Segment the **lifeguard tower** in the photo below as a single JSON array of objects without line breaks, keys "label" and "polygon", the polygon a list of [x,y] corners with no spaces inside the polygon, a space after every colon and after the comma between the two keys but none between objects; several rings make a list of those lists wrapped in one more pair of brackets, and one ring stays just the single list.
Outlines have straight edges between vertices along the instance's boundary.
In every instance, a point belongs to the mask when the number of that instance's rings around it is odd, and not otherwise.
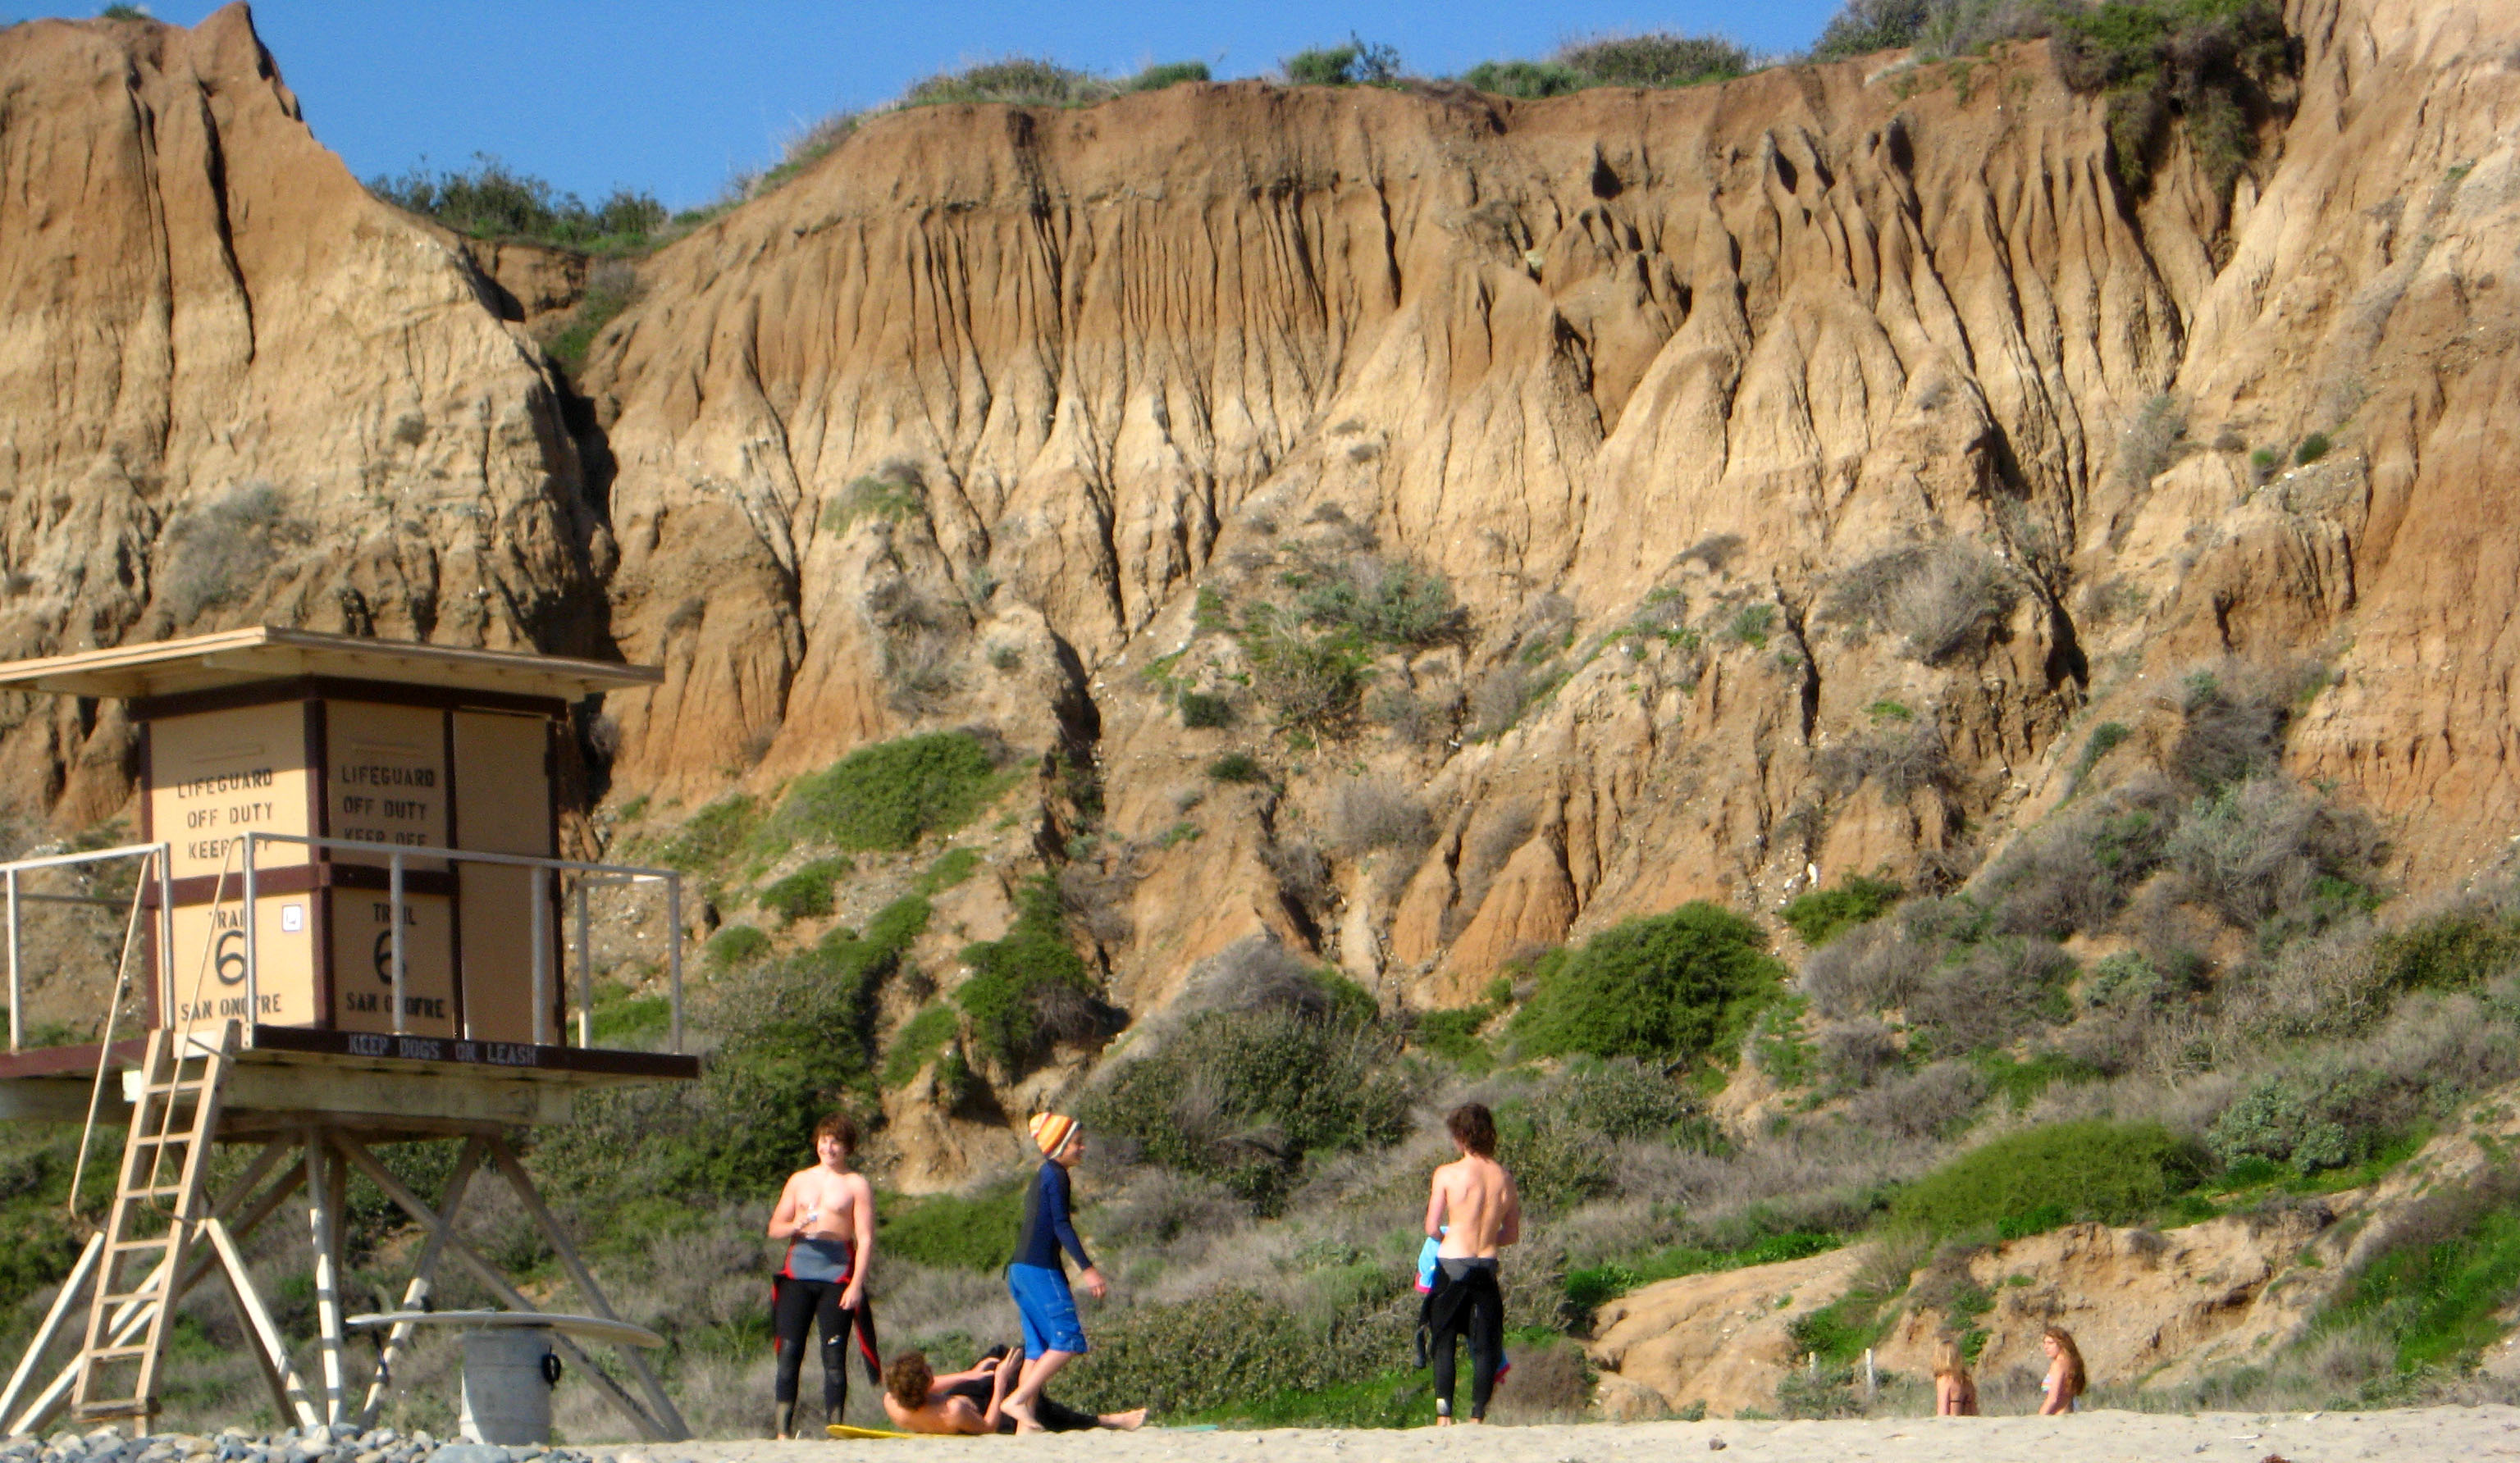
[{"label": "lifeguard tower", "polygon": [[[501,1175],[544,1232],[598,1319],[618,1320],[502,1134],[510,1128],[566,1122],[575,1093],[592,1086],[694,1080],[699,1063],[683,1052],[680,881],[672,871],[559,859],[555,749],[572,700],[656,684],[652,668],[261,628],[0,665],[0,689],[124,701],[140,734],[140,842],[0,864],[7,906],[9,1050],[0,1061],[0,1118],[123,1124],[127,1132],[112,1206],[0,1396],[0,1433],[32,1433],[67,1406],[77,1421],[151,1418],[172,1314],[190,1289],[215,1275],[228,1291],[283,1416],[310,1425],[373,1420],[413,1329],[406,1318],[385,1335],[362,1403],[353,1403],[339,1277],[344,1190],[351,1170],[366,1175],[427,1231],[400,1311],[427,1310],[435,1267],[450,1256],[515,1312],[538,1309],[454,1228],[467,1189],[485,1169]],[[660,885],[671,1020],[664,1050],[604,1050],[593,1043],[590,896],[615,885]],[[303,1373],[248,1273],[239,1244],[301,1191],[312,1242],[317,1333]],[[99,883],[113,889],[123,953],[112,970],[30,972],[22,958],[21,914],[48,900],[100,904]],[[688,1437],[682,1417],[636,1352],[623,1352],[635,1397],[562,1333],[554,1344],[652,1441]],[[376,1142],[459,1141],[462,1151],[434,1206],[410,1190],[370,1150]],[[87,1044],[27,1046],[30,986],[72,998],[99,1031]],[[241,1173],[213,1192],[211,1153],[221,1143],[254,1149]],[[86,877],[86,892],[57,892],[65,874]]]}]

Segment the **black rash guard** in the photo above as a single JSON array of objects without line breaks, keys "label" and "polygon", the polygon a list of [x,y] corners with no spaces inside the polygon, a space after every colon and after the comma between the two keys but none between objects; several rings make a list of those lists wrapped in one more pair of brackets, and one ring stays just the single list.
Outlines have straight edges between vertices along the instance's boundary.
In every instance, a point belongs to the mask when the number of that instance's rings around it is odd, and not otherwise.
[{"label": "black rash guard", "polygon": [[1027,1190],[1024,1216],[1012,1263],[1064,1272],[1060,1249],[1073,1256],[1080,1269],[1094,1268],[1074,1228],[1070,1214],[1070,1182],[1067,1171],[1058,1163],[1045,1160],[1035,1182]]}]

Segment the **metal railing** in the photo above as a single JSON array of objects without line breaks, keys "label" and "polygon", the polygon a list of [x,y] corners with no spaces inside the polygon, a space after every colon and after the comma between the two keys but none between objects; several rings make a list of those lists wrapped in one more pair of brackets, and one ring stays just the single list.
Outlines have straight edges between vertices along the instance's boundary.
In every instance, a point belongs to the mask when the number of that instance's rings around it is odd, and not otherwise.
[{"label": "metal railing", "polygon": [[[594,1045],[591,889],[658,882],[665,886],[670,1050],[682,1054],[685,1042],[681,874],[669,869],[250,830],[242,833],[233,852],[241,852],[246,1013],[260,1011],[255,908],[258,845],[276,843],[382,857],[386,864],[390,926],[389,953],[393,1034],[406,1035],[410,1010],[405,944],[406,870],[411,860],[436,860],[530,868],[533,1043],[555,1045],[554,994],[562,994],[562,1028],[566,1026],[566,995],[553,990],[552,878],[575,874],[569,894],[574,918],[577,1041],[581,1048]],[[130,901],[134,931],[144,894],[155,886],[158,1009],[161,1023],[181,1026],[170,844],[161,841],[0,863],[0,897],[6,897],[8,1052],[24,1050],[25,1017],[22,906],[51,903],[121,909],[124,899],[26,889],[25,874],[135,859],[145,861]],[[223,864],[211,902],[213,909],[235,898],[239,883]],[[112,986],[117,992],[131,953],[128,939]]]},{"label": "metal railing", "polygon": [[[163,842],[129,845],[12,861],[0,866],[0,884],[5,884],[8,1000],[8,1049],[12,1054],[23,1050],[25,1011],[22,953],[22,906],[29,903],[64,904],[120,909],[124,901],[97,895],[37,892],[23,888],[23,875],[45,869],[66,868],[136,858],[147,862],[131,899],[137,903],[153,869],[159,895],[158,937],[160,952],[171,949],[172,879],[169,870],[171,845]],[[161,994],[171,998],[171,984],[161,986]],[[117,968],[115,982],[118,988],[121,972]]]},{"label": "metal railing", "polygon": [[[393,1034],[405,1035],[409,1015],[405,949],[405,876],[409,860],[433,860],[530,868],[533,1044],[553,1045],[550,880],[555,873],[578,875],[575,891],[579,1045],[593,1045],[593,970],[588,890],[598,886],[660,882],[666,889],[670,1049],[679,1055],[684,1049],[684,1016],[681,874],[674,870],[414,845],[399,845],[248,829],[242,834],[244,908],[254,910],[257,879],[256,848],[268,842],[383,857],[387,865],[390,926],[389,953]],[[244,921],[246,1010],[259,1011],[257,921],[250,913]]]}]

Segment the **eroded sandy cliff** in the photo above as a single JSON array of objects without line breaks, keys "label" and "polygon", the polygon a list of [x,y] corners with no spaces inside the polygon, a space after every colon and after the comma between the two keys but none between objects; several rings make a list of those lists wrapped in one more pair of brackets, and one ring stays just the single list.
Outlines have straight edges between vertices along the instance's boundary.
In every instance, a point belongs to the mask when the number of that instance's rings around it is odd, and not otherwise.
[{"label": "eroded sandy cliff", "polygon": [[[2227,206],[2178,134],[2140,196],[2112,174],[2102,101],[2066,90],[2036,43],[1971,65],[1782,67],[1721,86],[1514,103],[1462,95],[1192,84],[1072,111],[933,107],[880,116],[794,181],[647,260],[638,301],[597,339],[572,409],[504,295],[449,239],[370,199],[309,134],[240,6],[188,32],[130,22],[23,24],[0,35],[0,266],[8,655],[269,618],[661,661],[665,687],[621,706],[613,785],[698,802],[921,727],[989,723],[1019,748],[1099,759],[1119,913],[1102,939],[1119,1003],[1160,1005],[1193,960],[1260,929],[1316,948],[1393,997],[1460,999],[1517,952],[1694,896],[1766,905],[1813,872],[1946,870],[2057,801],[2091,725],[2158,726],[2181,675],[2212,657],[2324,659],[2334,678],[2297,720],[2295,768],[2389,820],[2406,887],[2450,884],[2511,836],[2520,547],[2502,482],[2520,392],[2509,272],[2520,208],[2520,15],[2496,4],[2298,0],[2299,61]],[[1295,569],[1368,559],[1441,572],[1467,613],[1459,636],[1381,658],[1366,724],[1313,746],[1271,734],[1238,625]],[[76,708],[21,702],[1,746],[18,799],[68,823],[112,812],[127,789],[127,736]],[[1434,809],[1431,837],[1341,842],[1335,803],[1363,781]],[[1248,746],[1286,773],[1284,793],[1203,786],[1204,763]],[[1234,726],[1185,729],[1180,688],[1224,695]],[[2316,464],[2287,466],[2312,431],[2334,440]]]}]

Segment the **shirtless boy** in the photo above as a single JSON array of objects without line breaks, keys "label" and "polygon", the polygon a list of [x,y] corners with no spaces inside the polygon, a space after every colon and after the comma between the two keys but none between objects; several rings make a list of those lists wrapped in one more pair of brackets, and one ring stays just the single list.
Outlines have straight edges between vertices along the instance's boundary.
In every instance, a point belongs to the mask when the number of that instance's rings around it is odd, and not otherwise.
[{"label": "shirtless boy", "polygon": [[[884,1405],[888,1420],[903,1431],[922,1434],[975,1435],[1015,1432],[1015,1420],[1003,1410],[1003,1401],[1015,1385],[1022,1359],[1019,1350],[999,1347],[966,1371],[936,1376],[923,1351],[898,1352],[886,1366]],[[1145,1422],[1146,1408],[1096,1416],[1068,1408],[1043,1394],[1033,1398],[1036,1418],[1046,1431],[1060,1432],[1096,1429],[1135,1430]]]},{"label": "shirtless boy", "polygon": [[1446,1126],[1462,1157],[1434,1171],[1424,1221],[1425,1235],[1439,1238],[1435,1285],[1426,1303],[1438,1426],[1451,1426],[1457,1339],[1467,1334],[1472,1367],[1472,1421],[1483,1422],[1502,1355],[1504,1324],[1498,1252],[1519,1239],[1519,1197],[1510,1175],[1494,1158],[1497,1137],[1493,1116],[1483,1104],[1469,1102],[1450,1113]]},{"label": "shirtless boy", "polygon": [[777,1349],[775,1437],[793,1438],[799,1375],[808,1333],[820,1326],[826,1422],[842,1422],[847,1393],[846,1343],[861,1304],[877,1227],[870,1181],[849,1168],[859,1131],[846,1114],[834,1114],[823,1120],[814,1130],[818,1164],[790,1175],[765,1230],[769,1237],[789,1242],[774,1283]]}]

